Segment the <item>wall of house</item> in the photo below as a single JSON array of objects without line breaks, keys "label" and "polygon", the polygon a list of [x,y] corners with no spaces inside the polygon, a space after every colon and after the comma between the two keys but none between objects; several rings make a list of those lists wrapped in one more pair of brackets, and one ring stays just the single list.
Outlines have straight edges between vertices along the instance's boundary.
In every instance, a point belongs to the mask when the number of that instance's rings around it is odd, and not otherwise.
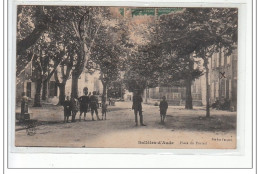
[{"label": "wall of house", "polygon": [[229,109],[236,110],[237,104],[237,49],[234,50],[230,56],[226,56],[224,53],[224,49],[221,49],[219,53],[214,53],[209,63],[209,69],[210,95],[210,100],[211,104],[218,100],[227,99],[231,101],[231,107],[233,107]]},{"label": "wall of house", "polygon": [[[16,86],[16,103],[20,103],[21,97],[22,92],[26,92],[27,96],[31,98],[33,103],[33,101],[35,97],[36,86],[34,81],[33,80],[32,75],[33,77],[32,65],[30,62],[25,68],[25,70],[17,77]],[[103,92],[103,87],[101,82],[99,79],[99,72],[94,72],[96,73],[91,74],[84,72],[83,72],[80,77],[78,81],[78,92],[79,96],[83,95],[83,90],[86,86],[87,87],[89,88],[89,92],[98,91],[101,93]],[[48,85],[47,92],[47,102],[52,102],[50,103],[56,104],[58,103],[59,91],[59,89],[55,81],[54,76],[52,76],[49,81],[47,87]],[[65,95],[70,96],[71,92],[71,88],[72,82],[71,75],[67,81],[65,88]]]},{"label": "wall of house", "polygon": [[[162,87],[150,88],[149,91],[149,96],[148,94],[149,99],[153,100],[157,100],[157,101],[161,100],[164,95],[170,105],[185,105],[186,95],[186,88],[184,87],[180,87],[174,86],[172,87]],[[200,78],[194,80],[191,88],[193,101],[193,105],[198,106],[199,106],[203,105],[202,100],[202,91],[201,89],[202,85],[202,81]]]}]

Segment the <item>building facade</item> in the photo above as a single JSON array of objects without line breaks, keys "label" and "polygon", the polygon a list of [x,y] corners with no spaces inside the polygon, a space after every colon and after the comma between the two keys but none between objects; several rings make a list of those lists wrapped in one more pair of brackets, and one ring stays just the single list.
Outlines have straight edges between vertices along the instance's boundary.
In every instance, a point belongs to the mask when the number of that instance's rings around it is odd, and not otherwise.
[{"label": "building facade", "polygon": [[230,109],[235,111],[237,108],[237,55],[237,48],[235,47],[231,55],[227,56],[225,53],[224,49],[221,49],[219,53],[214,53],[212,57],[209,61],[209,76],[210,96],[210,100],[211,104],[212,104],[218,100],[228,100],[230,103]]},{"label": "building facade", "polygon": [[[16,102],[19,103],[21,99],[21,96],[22,92],[26,92],[26,95],[32,99],[32,103],[34,99],[36,91],[36,83],[34,77],[35,75],[33,69],[33,64],[29,63],[21,73],[17,76],[16,85]],[[96,72],[92,74],[87,73],[87,71],[83,71],[83,72],[80,76],[78,82],[78,94],[79,96],[83,95],[83,89],[88,86],[89,92],[90,92],[97,91],[95,92],[102,93],[103,89],[102,83],[99,79],[99,72]],[[46,102],[51,102],[49,103],[58,104],[59,90],[54,77],[54,74],[50,79],[47,84],[47,98]],[[66,83],[65,90],[65,94],[66,96],[70,96],[71,92],[72,80],[71,76],[70,76]],[[59,67],[57,69],[59,72]]]}]

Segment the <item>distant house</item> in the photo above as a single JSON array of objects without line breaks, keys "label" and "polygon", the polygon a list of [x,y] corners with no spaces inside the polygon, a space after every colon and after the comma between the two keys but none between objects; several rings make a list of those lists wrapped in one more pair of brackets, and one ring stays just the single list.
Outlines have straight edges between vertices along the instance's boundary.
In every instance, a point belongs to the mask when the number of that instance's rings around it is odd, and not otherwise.
[{"label": "distant house", "polygon": [[33,99],[34,99],[36,90],[35,81],[33,77],[35,76],[33,70],[33,66],[32,62],[31,62],[27,64],[27,65],[21,73],[17,75],[16,80],[16,102],[20,102],[21,98],[22,91],[23,92],[25,92],[27,96]]},{"label": "distant house", "polygon": [[[86,71],[83,71],[79,78],[78,83],[78,94],[79,96],[83,95],[83,89],[86,87],[88,87],[88,91],[92,93],[94,91],[99,92],[97,93],[102,93],[103,91],[103,86],[101,82],[101,80],[99,80],[99,72],[97,71],[92,74],[90,74]],[[68,97],[71,93],[71,88],[72,80],[70,76],[66,84],[65,90],[66,88],[66,95],[68,95]]]},{"label": "distant house", "polygon": [[[36,85],[35,78],[36,74],[33,70],[33,63],[30,62],[24,69],[17,77],[16,86],[16,102],[19,103],[21,99],[21,96],[22,92],[26,92],[26,95],[31,98],[33,103],[34,97],[35,99]],[[79,78],[78,83],[78,96],[83,95],[83,88],[88,87],[90,92],[96,91],[97,92],[102,93],[103,89],[102,83],[99,79],[99,72],[96,72],[91,75],[85,71],[83,71],[83,72]],[[49,81],[47,87],[47,102],[56,103],[58,100],[59,93],[59,89],[55,81],[54,76],[52,76]],[[70,76],[66,83],[65,90],[66,90],[65,95],[66,95],[70,96],[71,92],[71,86],[72,80]]]},{"label": "distant house", "polygon": [[[157,101],[161,100],[164,95],[170,105],[182,106],[185,105],[186,95],[186,89],[185,87],[181,87],[173,86],[171,87],[162,87],[150,88],[148,89],[148,93],[145,92],[144,94],[144,98],[148,97],[148,100],[153,101]],[[202,82],[200,78],[195,80],[194,79],[191,90],[192,94],[193,104],[195,106],[200,106],[203,104],[202,101],[202,89],[201,91]]]}]

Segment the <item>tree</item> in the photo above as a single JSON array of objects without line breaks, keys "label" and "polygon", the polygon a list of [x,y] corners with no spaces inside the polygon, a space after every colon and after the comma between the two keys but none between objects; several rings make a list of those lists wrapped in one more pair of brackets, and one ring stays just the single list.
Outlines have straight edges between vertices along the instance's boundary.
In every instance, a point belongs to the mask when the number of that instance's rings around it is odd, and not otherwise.
[{"label": "tree", "polygon": [[57,43],[56,41],[52,40],[48,37],[48,34],[41,36],[41,38],[37,41],[36,45],[33,46],[31,51],[33,52],[35,58],[32,60],[33,68],[33,79],[36,83],[36,90],[34,102],[34,106],[36,107],[40,107],[41,105],[41,90],[43,93],[43,95],[46,95],[46,89],[42,89],[42,85],[47,83],[50,79],[56,70],[56,69],[62,60],[62,59],[64,55],[65,54],[62,46],[56,45]]},{"label": "tree", "polygon": [[[192,100],[192,95],[191,91],[192,81],[197,78],[201,76],[203,73],[199,67],[198,65],[200,62],[194,60],[193,56],[189,55],[182,55],[184,56],[178,55],[163,55],[164,58],[162,66],[162,70],[160,74],[160,80],[159,82],[160,86],[168,86],[166,87],[173,86],[186,87],[185,109],[193,109]],[[196,64],[197,68],[194,67],[194,64]]]},{"label": "tree", "polygon": [[[186,90],[186,94],[185,107],[187,109],[193,109],[192,100],[191,87],[194,80],[203,74],[199,68],[195,68],[194,65],[198,65],[200,63],[195,60],[193,55],[195,50],[197,46],[195,42],[190,38],[191,34],[191,29],[189,28],[190,22],[188,19],[186,12],[186,8],[185,10],[176,13],[172,13],[168,15],[164,15],[160,17],[159,22],[158,33],[156,33],[158,36],[158,43],[163,50],[162,59],[164,59],[164,66],[163,70],[167,75],[168,79],[163,78],[165,79],[169,86],[171,84],[175,86],[185,86]],[[160,82],[165,83],[166,82]]]},{"label": "tree", "polygon": [[32,61],[32,55],[30,48],[37,44],[37,43],[44,33],[53,32],[59,29],[64,23],[64,18],[63,13],[64,7],[60,6],[61,7],[53,6],[23,6],[21,5],[17,7],[17,46],[16,50],[17,56],[17,65],[19,65],[17,68],[17,74],[19,75],[24,70],[23,67],[26,67],[27,64]]},{"label": "tree", "polygon": [[71,12],[74,15],[72,19],[70,19],[70,23],[74,33],[75,33],[76,41],[78,45],[78,49],[74,67],[72,71],[72,91],[71,96],[77,98],[78,96],[78,79],[81,74],[83,71],[90,56],[91,50],[92,48],[100,28],[100,27],[105,24],[103,23],[109,14],[109,8],[105,7],[67,7],[69,8],[69,12],[68,16]]},{"label": "tree", "polygon": [[[237,13],[237,9],[227,8],[220,9],[209,9],[199,10],[195,12],[191,11],[192,14],[196,13],[202,14],[198,24],[197,24],[200,29],[196,30],[195,34],[197,35],[196,39],[198,43],[198,46],[195,52],[197,57],[201,57],[203,60],[206,73],[206,97],[207,101],[206,112],[206,117],[210,117],[210,106],[209,95],[210,97],[209,88],[208,76],[209,72],[208,65],[208,61],[212,56],[214,52],[219,52],[223,49],[225,49],[225,54],[230,55],[234,47],[233,47],[237,40],[237,24],[238,18]],[[197,20],[199,19],[194,18]]]},{"label": "tree", "polygon": [[124,80],[120,78],[118,79],[113,81],[108,85],[107,90],[107,97],[110,98],[123,98],[123,97],[125,93],[125,87],[123,81]]},{"label": "tree", "polygon": [[146,88],[150,88],[158,86],[159,82],[159,78],[161,70],[160,63],[161,60],[159,59],[160,49],[152,45],[148,45],[146,46],[141,46],[139,47],[139,51],[129,56],[127,64],[128,64],[128,67],[124,77],[127,89],[131,92],[132,92],[136,89],[140,89],[143,93]]},{"label": "tree", "polygon": [[59,101],[58,105],[63,105],[63,103],[65,100],[65,86],[71,74],[71,71],[74,65],[73,64],[73,63],[75,59],[75,54],[76,54],[75,50],[77,50],[77,44],[76,44],[72,41],[69,41],[64,43],[68,43],[67,47],[66,48],[66,57],[60,64],[60,69],[55,71],[54,76],[57,87],[58,85],[59,91]]},{"label": "tree", "polygon": [[[147,16],[137,16],[130,22],[129,29],[129,41],[131,46],[129,52],[127,56],[126,67],[126,72],[124,75],[124,82],[128,91],[132,92],[136,89],[140,89],[143,93],[146,88],[154,87],[158,85],[158,79],[160,70],[161,70],[159,66],[160,62],[159,56],[161,52],[159,48],[154,44],[156,40],[155,37],[156,28],[155,21],[156,23],[155,17]],[[142,22],[140,25],[140,20]]]},{"label": "tree", "polygon": [[184,40],[184,45],[191,51],[184,50],[188,53],[194,52],[196,57],[203,58],[206,77],[206,98],[207,102],[206,111],[206,116],[209,117],[210,115],[209,89],[208,78],[209,71],[208,66],[208,61],[211,57],[214,52],[218,52],[224,48],[227,55],[231,53],[234,45],[237,41],[237,9],[227,8],[186,8],[183,12],[170,16],[170,20],[168,20],[168,25],[173,26],[173,31],[169,32],[175,35],[161,42],[161,44],[171,44],[177,47],[175,43],[182,43]]},{"label": "tree", "polygon": [[23,54],[26,50],[27,49],[36,43],[43,33],[44,32],[48,29],[49,18],[47,16],[44,12],[44,6],[18,6],[17,9],[17,15],[18,13],[17,20],[18,22],[17,27],[17,36],[18,34],[17,41],[17,55],[19,55]]},{"label": "tree", "polygon": [[96,70],[100,71],[100,79],[102,83],[103,87],[102,98],[102,103],[104,104],[106,100],[107,96],[107,87],[114,81],[118,80],[123,69],[124,65],[124,46],[124,35],[122,35],[124,29],[122,24],[115,18],[111,16],[107,16],[104,22],[107,25],[101,25],[94,44],[93,45],[91,52],[89,61],[87,65],[87,70]]}]

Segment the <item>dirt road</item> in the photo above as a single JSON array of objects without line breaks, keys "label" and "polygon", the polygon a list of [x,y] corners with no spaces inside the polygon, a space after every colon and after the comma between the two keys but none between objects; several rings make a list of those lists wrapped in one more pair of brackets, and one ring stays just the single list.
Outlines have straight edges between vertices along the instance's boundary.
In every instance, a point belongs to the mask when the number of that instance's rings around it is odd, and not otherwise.
[{"label": "dirt road", "polygon": [[16,146],[31,146],[64,147],[120,147],[143,148],[201,148],[205,149],[226,148],[236,148],[236,112],[219,111],[213,110],[209,119],[205,119],[205,109],[201,108],[196,108],[193,110],[186,110],[182,107],[175,107],[171,106],[168,110],[165,124],[160,124],[159,110],[158,106],[147,105],[143,104],[143,109],[144,121],[147,126],[135,126],[133,113],[130,102],[119,102],[113,107],[109,107],[110,112],[107,113],[107,120],[95,121],[91,121],[90,113],[87,114],[87,121],[78,122],[79,115],[76,116],[77,120],[73,123],[63,123],[63,114],[62,107],[54,106],[50,106],[43,108],[32,108],[33,115],[32,119],[38,119],[37,126],[35,130],[35,134],[28,135],[26,129],[20,129],[23,125],[17,124],[16,128],[15,141]]}]

